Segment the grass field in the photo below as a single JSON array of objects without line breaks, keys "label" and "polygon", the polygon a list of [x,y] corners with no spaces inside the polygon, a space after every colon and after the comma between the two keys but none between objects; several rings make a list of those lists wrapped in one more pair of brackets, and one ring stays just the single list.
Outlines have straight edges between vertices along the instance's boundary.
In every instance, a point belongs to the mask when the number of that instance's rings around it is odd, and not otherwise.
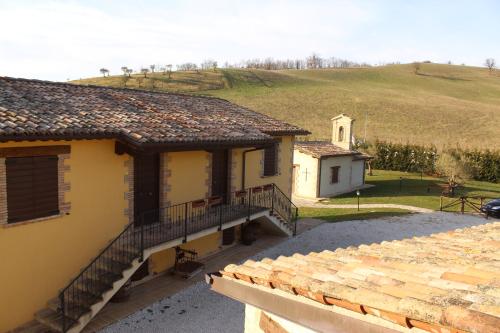
[{"label": "grass field", "polygon": [[409,211],[398,209],[360,209],[360,212],[356,209],[339,209],[317,208],[310,208],[302,207],[299,211],[300,218],[312,218],[321,219],[330,222],[338,222],[356,220],[371,219],[392,216],[399,216],[409,214],[411,213]]},{"label": "grass field", "polygon": [[[373,176],[366,176],[366,183],[376,185],[374,187],[367,189],[361,191],[360,204],[371,204],[373,203],[382,204],[386,203],[408,205],[436,210],[440,209],[440,195],[441,191],[437,184],[444,184],[444,180],[437,178],[426,176],[421,177],[420,174],[391,171],[373,170]],[[455,197],[462,195],[471,196],[500,197],[500,184],[475,181],[469,181],[465,183],[463,188],[459,189]],[[355,193],[350,193],[330,199],[324,203],[341,204],[357,204],[357,199]],[[454,198],[443,198],[444,205],[455,200]],[[459,211],[460,206],[458,205],[450,208],[451,211]],[[402,183],[400,188],[400,178]]]},{"label": "grass field", "polygon": [[215,71],[183,72],[173,72],[171,78],[161,73],[150,74],[147,79],[138,73],[130,78],[122,76],[100,77],[75,81],[82,84],[92,84],[212,95],[223,98],[272,116],[301,126],[313,132],[312,137],[323,138],[330,136],[330,118],[342,112],[356,117],[355,130],[358,137],[364,137],[366,123],[366,138],[371,141],[378,139],[396,142],[408,142],[420,144],[434,144],[439,148],[459,145],[465,148],[495,148],[500,142],[500,73],[489,74],[486,69],[473,67],[431,64],[422,64],[420,72],[416,75],[412,65],[396,65],[368,68],[275,71],[255,70],[222,69]]}]

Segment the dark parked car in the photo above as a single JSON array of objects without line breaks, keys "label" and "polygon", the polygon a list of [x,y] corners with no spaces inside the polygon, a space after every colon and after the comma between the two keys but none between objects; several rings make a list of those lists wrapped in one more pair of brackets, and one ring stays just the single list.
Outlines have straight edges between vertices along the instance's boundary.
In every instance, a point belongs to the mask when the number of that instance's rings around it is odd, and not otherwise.
[{"label": "dark parked car", "polygon": [[482,212],[488,215],[493,217],[500,218],[500,199],[496,199],[492,200],[483,205],[483,207],[481,209]]}]

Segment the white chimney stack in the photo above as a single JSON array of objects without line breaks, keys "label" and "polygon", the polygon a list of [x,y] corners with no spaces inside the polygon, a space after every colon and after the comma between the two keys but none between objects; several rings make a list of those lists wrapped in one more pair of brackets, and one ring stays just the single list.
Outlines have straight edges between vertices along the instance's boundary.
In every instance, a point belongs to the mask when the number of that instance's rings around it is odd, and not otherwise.
[{"label": "white chimney stack", "polygon": [[340,114],[332,119],[332,138],[331,142],[336,145],[347,150],[353,150],[353,124],[355,120],[351,118],[344,114]]}]

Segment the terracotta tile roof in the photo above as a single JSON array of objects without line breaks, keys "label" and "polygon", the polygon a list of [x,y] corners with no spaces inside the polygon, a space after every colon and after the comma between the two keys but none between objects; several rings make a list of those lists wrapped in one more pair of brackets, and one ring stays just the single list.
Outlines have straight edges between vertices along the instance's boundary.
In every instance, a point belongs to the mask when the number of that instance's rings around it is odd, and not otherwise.
[{"label": "terracotta tile roof", "polygon": [[249,260],[241,265],[229,265],[221,272],[225,278],[236,279],[265,286],[271,293],[273,288],[330,305],[335,305],[364,314],[368,313],[406,327],[416,327],[433,332],[500,332],[500,222],[496,222],[429,236],[340,249],[305,255],[295,254],[290,257],[279,256],[276,260],[264,259],[258,262]]},{"label": "terracotta tile roof", "polygon": [[352,155],[359,159],[367,159],[371,157],[354,150],[348,150],[326,141],[296,141],[294,147],[301,152],[312,156],[316,158],[320,158],[336,156],[347,156]]},{"label": "terracotta tile roof", "polygon": [[270,141],[272,135],[290,135],[309,134],[305,130],[217,98],[104,87],[75,85],[74,84],[0,77],[0,141],[19,140],[30,138],[94,138],[117,137],[135,144],[161,144],[195,142],[261,142]]}]

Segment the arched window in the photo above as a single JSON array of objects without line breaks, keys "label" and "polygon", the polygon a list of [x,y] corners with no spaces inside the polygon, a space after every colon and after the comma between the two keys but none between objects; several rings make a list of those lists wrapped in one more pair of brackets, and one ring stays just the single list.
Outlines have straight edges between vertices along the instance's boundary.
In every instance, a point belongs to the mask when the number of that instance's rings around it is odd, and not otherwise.
[{"label": "arched window", "polygon": [[344,140],[344,130],[343,126],[340,126],[339,128],[338,137],[338,141],[341,142]]}]

